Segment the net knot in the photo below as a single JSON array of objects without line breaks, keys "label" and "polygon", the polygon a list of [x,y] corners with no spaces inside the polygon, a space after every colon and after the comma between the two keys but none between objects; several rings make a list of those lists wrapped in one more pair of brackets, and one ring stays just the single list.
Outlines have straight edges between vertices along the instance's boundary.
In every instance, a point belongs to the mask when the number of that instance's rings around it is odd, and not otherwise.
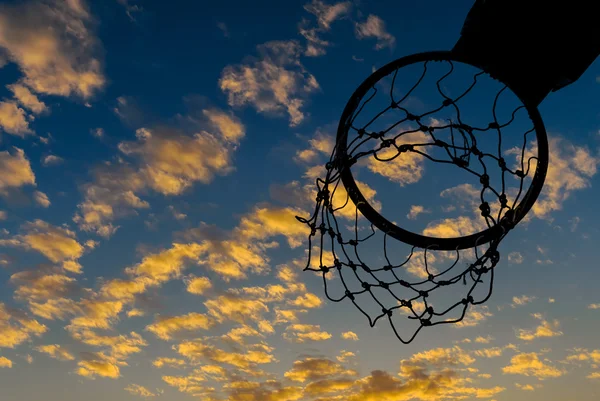
[{"label": "net knot", "polygon": [[391,265],[387,265],[383,267],[383,270],[385,271],[389,271],[393,268],[392,267]]},{"label": "net knot", "polygon": [[431,322],[430,319],[422,319],[420,320],[422,325],[426,327],[431,326]]},{"label": "net knot", "polygon": [[482,154],[482,152],[474,145],[470,148],[470,152],[476,156],[481,156]]},{"label": "net knot", "polygon": [[336,234],[333,228],[331,226],[328,231],[329,234],[332,239],[336,237]]},{"label": "net knot", "polygon": [[442,104],[446,107],[454,103],[453,102],[451,99],[450,99],[445,99]]},{"label": "net knot", "polygon": [[520,178],[524,178],[525,176],[524,172],[521,170],[516,170],[515,173],[516,176]]},{"label": "net knot", "polygon": [[453,163],[460,167],[467,167],[469,164],[469,162],[459,157],[453,157],[452,159]]},{"label": "net knot", "polygon": [[392,310],[389,310],[385,308],[382,308],[382,314],[385,315],[389,316],[390,318],[392,315]]},{"label": "net knot", "polygon": [[410,287],[410,284],[408,282],[404,280],[400,280],[400,282],[399,282],[402,286],[406,287]]},{"label": "net knot", "polygon": [[362,288],[366,289],[364,290],[369,290],[371,286],[369,283],[365,282],[362,283]]},{"label": "net knot", "polygon": [[364,271],[368,273],[372,271],[371,270],[366,264],[362,263],[361,266]]},{"label": "net knot", "polygon": [[407,113],[407,120],[411,121],[415,121],[419,120],[419,117],[410,113]]},{"label": "net knot", "polygon": [[420,292],[419,290],[419,295],[424,298],[428,297],[428,295],[429,295],[427,291],[421,290]]},{"label": "net knot", "polygon": [[323,273],[328,273],[330,269],[328,266],[321,266],[320,268]]},{"label": "net knot", "polygon": [[441,140],[437,139],[435,141],[435,145],[441,147],[447,147],[448,145],[447,143]]},{"label": "net knot", "polygon": [[396,102],[392,100],[391,105],[390,107],[394,109],[395,109],[399,108],[399,104]]},{"label": "net knot", "polygon": [[345,292],[346,298],[347,296],[350,300],[354,301],[355,299],[354,295],[348,290],[346,290]]},{"label": "net knot", "polygon": [[499,124],[496,122],[491,122],[488,127],[490,129],[497,129],[499,128]]},{"label": "net knot", "polygon": [[409,151],[413,151],[414,148],[413,145],[405,144],[401,145],[400,145],[398,150],[399,150],[400,153],[403,153]]},{"label": "net knot", "polygon": [[412,306],[412,305],[411,301],[402,300],[401,299],[400,304],[402,307],[406,307],[411,308]]},{"label": "net knot", "polygon": [[358,244],[359,243],[355,240],[349,240],[348,244],[352,246],[357,246]]},{"label": "net knot", "polygon": [[506,169],[506,162],[504,158],[500,157],[498,161],[498,164],[501,169],[504,170]]},{"label": "net knot", "polygon": [[356,266],[354,262],[350,261],[348,265],[353,271],[356,271]]},{"label": "net knot", "polygon": [[392,139],[384,139],[386,140],[382,140],[381,147],[383,148],[387,148],[391,146],[394,142],[394,140]]},{"label": "net knot", "polygon": [[484,217],[489,217],[490,213],[491,210],[489,205],[488,202],[483,202],[479,207],[479,208],[481,211],[481,215]]},{"label": "net knot", "polygon": [[341,262],[337,259],[335,259],[334,262],[334,266],[339,269],[343,268],[342,267],[342,266]]},{"label": "net knot", "polygon": [[482,174],[480,178],[480,182],[484,187],[485,188],[489,187],[489,175],[485,174]]},{"label": "net knot", "polygon": [[502,207],[507,207],[508,201],[507,202],[507,197],[505,193],[503,193],[499,196],[499,200]]},{"label": "net knot", "polygon": [[360,128],[362,129],[359,129],[357,133],[359,137],[360,137],[364,136],[366,132],[364,128]]},{"label": "net knot", "polygon": [[327,231],[327,229],[325,225],[325,223],[321,223],[321,226],[320,224],[319,229],[321,233],[321,235],[325,235]]},{"label": "net knot", "polygon": [[385,289],[388,289],[389,288],[389,284],[385,282],[379,281],[379,286]]},{"label": "net knot", "polygon": [[429,306],[426,310],[428,314],[432,315],[434,314],[434,310],[432,306]]},{"label": "net knot", "polygon": [[433,274],[429,274],[428,277],[428,279],[429,281],[433,281],[435,277]]},{"label": "net knot", "polygon": [[494,249],[491,248],[486,251],[486,255],[490,260],[493,266],[494,265],[495,266],[498,262],[500,258],[500,256],[499,252],[495,249]]}]

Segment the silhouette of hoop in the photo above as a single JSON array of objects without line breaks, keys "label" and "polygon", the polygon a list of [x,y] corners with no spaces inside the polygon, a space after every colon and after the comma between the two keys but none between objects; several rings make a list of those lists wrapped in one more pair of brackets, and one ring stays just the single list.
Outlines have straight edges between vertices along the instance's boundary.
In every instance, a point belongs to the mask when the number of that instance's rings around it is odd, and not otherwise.
[{"label": "silhouette of hoop", "polygon": [[360,85],[351,97],[346,106],[340,119],[337,131],[335,157],[337,167],[342,182],[350,198],[364,217],[368,219],[374,226],[396,240],[421,248],[429,248],[433,246],[437,250],[446,250],[451,251],[470,248],[487,243],[502,236],[508,228],[512,228],[521,221],[535,203],[543,187],[547,172],[548,164],[548,143],[546,131],[542,118],[536,106],[526,101],[508,85],[496,77],[492,77],[503,84],[514,93],[523,104],[533,124],[536,135],[537,145],[537,166],[530,187],[510,217],[504,219],[497,224],[482,231],[461,237],[443,238],[425,236],[404,229],[389,221],[372,207],[361,192],[356,183],[350,168],[352,163],[347,155],[347,141],[352,119],[362,100],[370,89],[380,80],[397,70],[416,63],[423,62],[449,61],[462,63],[485,71],[483,68],[465,60],[459,55],[451,51],[431,51],[410,55],[393,61],[377,70]]}]

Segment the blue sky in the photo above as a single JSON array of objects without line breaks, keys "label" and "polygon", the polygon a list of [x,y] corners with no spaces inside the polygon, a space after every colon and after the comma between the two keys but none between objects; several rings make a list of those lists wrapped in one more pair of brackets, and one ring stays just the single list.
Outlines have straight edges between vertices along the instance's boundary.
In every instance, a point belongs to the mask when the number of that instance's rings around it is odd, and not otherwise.
[{"label": "blue sky", "polygon": [[[307,229],[293,217],[308,214],[314,205],[314,173],[323,171],[332,146],[339,118],[349,96],[370,73],[394,59],[417,52],[452,48],[472,1],[366,2],[286,1],[235,2],[34,0],[0,2],[0,388],[2,400],[129,400],[152,398],[247,401],[320,400],[597,400],[600,387],[600,347],[597,336],[600,308],[595,252],[600,226],[595,208],[600,158],[597,102],[600,67],[596,61],[576,83],[550,95],[540,106],[550,142],[550,166],[545,187],[530,216],[501,243],[493,297],[482,307],[471,309],[466,324],[424,329],[412,344],[402,346],[386,323],[372,327],[352,304],[327,301],[320,276],[304,271]],[[437,177],[417,163],[413,170],[394,170],[402,174],[360,172],[359,179],[373,191],[373,202],[381,202],[383,214],[420,226],[441,230],[448,193],[462,195],[466,187],[450,186],[449,170]],[[406,217],[411,206],[421,206],[414,219]],[[398,255],[411,249],[397,244]],[[376,258],[378,247],[367,249]],[[416,98],[426,106],[431,99]]]}]

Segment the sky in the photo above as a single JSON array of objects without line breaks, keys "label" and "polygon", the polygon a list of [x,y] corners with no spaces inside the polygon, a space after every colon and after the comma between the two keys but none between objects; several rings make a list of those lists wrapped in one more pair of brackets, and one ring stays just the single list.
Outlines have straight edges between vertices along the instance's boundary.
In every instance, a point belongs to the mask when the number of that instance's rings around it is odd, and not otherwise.
[{"label": "sky", "polygon": [[[482,306],[472,307],[461,324],[424,328],[408,346],[400,343],[385,320],[373,326],[347,299],[338,303],[326,299],[321,275],[305,270],[309,229],[294,217],[309,216],[315,204],[315,178],[323,175],[333,147],[338,121],[349,96],[374,70],[399,57],[429,50],[449,50],[456,41],[472,1],[253,1],[196,2],[139,0],[31,0],[0,2],[0,398],[4,401],[136,400],[140,399],[262,401],[474,400],[591,401],[600,397],[600,299],[595,245],[600,235],[600,220],[595,209],[600,158],[600,117],[595,100],[600,93],[600,65],[596,61],[577,82],[551,95],[539,106],[548,133],[550,164],[545,186],[531,213],[501,242],[492,298]],[[461,209],[474,187],[454,182],[449,169],[432,176],[433,168],[412,159],[378,168],[371,162],[357,166],[361,189],[385,216],[431,233],[476,228],[471,203]],[[413,281],[423,277],[422,266],[415,262],[404,271]],[[350,227],[355,210],[351,205],[339,220]],[[381,242],[365,251],[381,263]],[[390,248],[404,257],[411,248],[395,242]],[[430,104],[426,95],[411,98],[416,108]],[[465,289],[459,284],[452,289],[462,298]],[[340,277],[334,276],[327,280],[332,289]],[[399,313],[403,329],[411,322]],[[483,104],[476,99],[468,104],[476,109]]]}]

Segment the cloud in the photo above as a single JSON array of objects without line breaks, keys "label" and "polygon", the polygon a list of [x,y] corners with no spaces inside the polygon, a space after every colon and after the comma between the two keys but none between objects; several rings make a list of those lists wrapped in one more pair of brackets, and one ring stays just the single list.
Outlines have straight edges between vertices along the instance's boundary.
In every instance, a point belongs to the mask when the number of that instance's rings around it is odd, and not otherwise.
[{"label": "cloud", "polygon": [[40,323],[37,320],[26,317],[21,313],[9,310],[4,303],[0,303],[0,348],[14,348],[19,345],[28,340],[33,336],[39,337],[48,330],[47,326]]},{"label": "cloud", "polygon": [[478,307],[471,307],[463,320],[453,325],[455,327],[461,328],[466,327],[473,327],[478,325],[489,317],[494,316],[489,310],[488,306],[482,306]]},{"label": "cloud", "polygon": [[[416,183],[422,178],[424,170],[424,164],[425,158],[420,154],[413,152],[406,152],[390,161],[379,161],[374,157],[369,157],[367,167],[372,172],[384,176],[389,180],[402,186]],[[409,133],[404,135],[394,142],[398,146],[404,144],[428,142],[431,139],[424,133],[418,130],[417,132]],[[376,153],[379,159],[388,159],[398,154],[398,150],[393,146],[388,148],[383,148]]]},{"label": "cloud", "polygon": [[[105,84],[100,58],[97,56],[101,51],[100,43],[94,35],[92,29],[94,22],[84,1],[80,0],[63,1],[50,0],[48,1],[29,1],[16,3],[12,5],[3,5],[0,9],[0,24],[3,28],[0,32],[0,48],[4,49],[10,61],[18,66],[23,75],[19,85],[40,94],[67,96],[73,95],[86,99],[90,97]],[[41,106],[28,97],[27,106],[39,109]]]},{"label": "cloud", "polygon": [[71,324],[65,327],[70,331],[76,331],[84,329],[110,329],[113,324],[118,320],[118,316],[123,308],[123,303],[119,301],[108,301],[83,299],[78,306],[79,308],[80,315],[73,318],[70,323]]},{"label": "cloud", "polygon": [[502,371],[506,374],[515,374],[535,377],[541,380],[548,378],[553,378],[562,376],[565,372],[545,363],[539,359],[539,354],[534,352],[530,353],[521,353],[512,357],[509,365],[502,368]]},{"label": "cloud", "polygon": [[517,338],[527,341],[531,341],[537,338],[562,336],[564,334],[558,330],[560,324],[558,320],[556,320],[549,322],[545,320],[539,314],[534,314],[535,318],[541,321],[540,325],[533,330],[519,329],[517,333]]},{"label": "cloud", "polygon": [[49,166],[62,164],[65,160],[60,157],[55,155],[46,155],[42,160],[42,164],[45,166]]},{"label": "cloud", "polygon": [[35,347],[35,350],[39,352],[44,353],[55,359],[66,361],[74,360],[75,358],[67,349],[60,345],[56,344],[50,344],[48,345],[43,345]]},{"label": "cloud", "polygon": [[213,326],[213,320],[209,317],[202,314],[192,312],[185,315],[170,317],[160,317],[153,323],[147,326],[146,329],[154,334],[159,338],[165,340],[171,340],[174,335],[182,331],[188,331],[207,330]]},{"label": "cloud", "polygon": [[28,271],[24,271],[13,274],[10,278],[11,282],[18,285],[14,293],[16,299],[32,301],[41,301],[64,296],[72,291],[76,288],[76,280],[61,273],[57,272],[38,270],[32,270]]},{"label": "cloud", "polygon": [[201,295],[205,293],[209,289],[213,287],[210,281],[207,277],[190,277],[186,283],[186,287],[187,291],[193,294],[197,295]]},{"label": "cloud", "polygon": [[588,309],[593,309],[591,310],[600,309],[600,303],[595,303],[597,304],[592,304],[588,305]]},{"label": "cloud", "polygon": [[498,347],[492,347],[494,348],[481,349],[473,351],[475,355],[488,358],[498,357],[502,355],[503,351],[503,349]]},{"label": "cloud", "polygon": [[303,343],[307,341],[322,341],[330,339],[333,336],[329,333],[321,330],[319,325],[294,324],[287,327],[286,332],[282,335],[285,339],[291,342],[298,343]]},{"label": "cloud", "polygon": [[514,264],[521,264],[523,261],[523,256],[518,252],[512,252],[508,254],[508,259],[509,263]]},{"label": "cloud", "polygon": [[29,122],[25,112],[22,108],[18,107],[17,103],[13,101],[0,101],[0,129],[6,133],[21,137],[25,137],[27,135],[33,134],[33,131],[29,127]]},{"label": "cloud", "polygon": [[127,335],[108,336],[99,334],[87,328],[83,328],[70,333],[73,338],[85,344],[103,348],[109,352],[110,357],[116,360],[121,360],[126,359],[129,355],[141,352],[143,347],[148,345],[146,341],[137,333],[133,331]]},{"label": "cloud", "polygon": [[168,367],[173,367],[177,368],[186,366],[186,361],[182,359],[172,358],[162,357],[160,357],[156,359],[151,363],[157,368]]},{"label": "cloud", "polygon": [[158,395],[158,394],[152,392],[146,388],[140,385],[135,384],[131,384],[126,387],[125,388],[126,391],[133,395],[136,395],[145,398],[154,397]]},{"label": "cloud", "polygon": [[20,84],[13,84],[11,85],[7,85],[7,87],[13,94],[18,103],[32,112],[36,114],[39,114],[47,110],[46,105],[38,99],[36,95],[32,93],[28,88]]},{"label": "cloud", "polygon": [[299,27],[299,32],[307,41],[307,45],[304,54],[309,57],[316,57],[326,54],[326,49],[330,44],[329,42],[320,38],[320,34],[330,31],[331,27],[331,23],[339,19],[345,18],[349,13],[352,7],[352,2],[342,2],[330,5],[326,4],[319,0],[314,0],[310,3],[305,5],[304,9],[315,16],[317,20],[317,27],[312,27],[308,20],[303,20]]},{"label": "cloud", "polygon": [[[577,146],[567,139],[559,136],[549,137],[549,157],[552,162],[548,166],[547,176],[540,196],[531,209],[535,217],[548,219],[551,213],[562,209],[564,203],[574,191],[582,190],[591,187],[590,179],[597,173],[597,167],[600,160],[591,153],[589,149],[583,146]],[[520,159],[521,149],[515,148],[508,151],[507,153],[515,156],[520,165]],[[533,156],[533,149],[526,149],[525,160]],[[532,169],[535,162],[532,160]]]},{"label": "cloud", "polygon": [[79,368],[75,371],[78,375],[93,379],[97,376],[115,379],[120,377],[120,365],[126,365],[126,363],[118,361],[114,358],[109,357],[100,352],[94,353],[85,353],[81,353],[82,360],[78,362]]},{"label": "cloud", "polygon": [[331,5],[327,4],[320,0],[314,0],[310,3],[305,5],[304,9],[315,16],[317,19],[319,27],[329,31],[331,23],[346,16],[352,8],[352,3],[349,1],[336,3]]},{"label": "cloud", "polygon": [[193,361],[204,359],[214,363],[227,364],[245,370],[252,368],[259,364],[267,364],[276,361],[275,357],[270,353],[262,349],[256,350],[249,350],[245,353],[239,352],[228,352],[210,345],[204,344],[198,341],[186,341],[174,347],[179,354]]},{"label": "cloud", "polygon": [[358,341],[359,339],[356,333],[355,333],[351,331],[347,331],[342,333],[341,336],[343,339],[350,340]]},{"label": "cloud", "polygon": [[525,305],[531,302],[536,299],[536,297],[532,297],[525,295],[523,295],[519,297],[515,296],[512,298],[512,302],[511,306],[514,308]]},{"label": "cloud", "polygon": [[152,128],[139,128],[136,132],[137,140],[121,142],[118,147],[121,153],[133,159],[133,165],[123,160],[115,164],[108,163],[94,169],[94,180],[82,186],[84,201],[78,205],[79,212],[75,214],[74,220],[82,230],[93,232],[106,237],[112,235],[118,227],[112,225],[113,219],[134,213],[136,209],[149,209],[149,203],[141,199],[140,195],[153,191],[166,196],[180,195],[196,183],[209,184],[215,176],[229,174],[233,169],[233,155],[245,133],[245,127],[234,116],[213,108],[203,110],[197,115],[181,117],[195,131],[192,136],[187,133],[188,128],[182,129],[175,126],[159,126]]},{"label": "cloud", "polygon": [[51,204],[50,200],[46,194],[40,191],[35,191],[33,195],[34,201],[41,206],[45,208],[48,208]]},{"label": "cloud", "polygon": [[524,391],[534,391],[535,389],[532,385],[528,384],[524,385],[519,383],[515,383],[515,386],[520,389]]},{"label": "cloud", "polygon": [[84,248],[76,239],[76,234],[72,231],[65,227],[58,227],[41,220],[34,220],[36,221],[26,223],[21,226],[23,233],[14,237],[15,245],[36,251],[43,255],[52,262],[59,264],[66,270],[75,273],[81,273],[81,265],[76,261],[84,254]]},{"label": "cloud", "polygon": [[227,66],[222,72],[219,84],[222,91],[227,94],[229,106],[237,106],[252,105],[259,113],[278,114],[285,112],[289,115],[289,126],[296,126],[304,120],[305,115],[302,109],[304,105],[304,99],[310,94],[318,90],[319,86],[314,76],[307,72],[299,60],[302,50],[300,45],[295,41],[272,41],[258,46],[260,57],[248,60],[245,64]]},{"label": "cloud", "polygon": [[424,213],[428,213],[430,212],[423,207],[424,206],[418,205],[411,205],[411,207],[409,213],[407,214],[407,218],[413,220],[415,220],[418,216],[419,215]]},{"label": "cloud", "polygon": [[15,147],[12,153],[5,151],[0,152],[0,195],[6,195],[8,190],[22,187],[23,186],[30,185],[35,186],[36,184],[35,176],[31,168],[29,160],[27,159],[23,150]]},{"label": "cloud", "polygon": [[290,380],[303,383],[309,381],[313,381],[320,380],[342,375],[353,377],[357,375],[356,371],[344,368],[342,365],[326,358],[320,358],[308,357],[301,360],[298,360],[293,363],[292,369],[284,373],[284,376]]},{"label": "cloud", "polygon": [[372,38],[376,38],[377,42],[375,46],[376,51],[388,47],[393,47],[395,43],[395,37],[386,31],[386,26],[384,21],[380,17],[373,15],[369,15],[366,21],[362,23],[356,23],[355,30],[356,37],[359,39]]},{"label": "cloud", "polygon": [[232,321],[240,323],[244,323],[247,321],[262,320],[262,315],[270,310],[268,306],[260,300],[254,299],[249,299],[231,294],[225,294],[213,299],[208,300],[203,304],[206,306],[208,314],[214,318],[219,322]]},{"label": "cloud", "polygon": [[5,357],[1,356],[0,357],[0,368],[12,368],[13,364],[13,362],[9,359]]}]

